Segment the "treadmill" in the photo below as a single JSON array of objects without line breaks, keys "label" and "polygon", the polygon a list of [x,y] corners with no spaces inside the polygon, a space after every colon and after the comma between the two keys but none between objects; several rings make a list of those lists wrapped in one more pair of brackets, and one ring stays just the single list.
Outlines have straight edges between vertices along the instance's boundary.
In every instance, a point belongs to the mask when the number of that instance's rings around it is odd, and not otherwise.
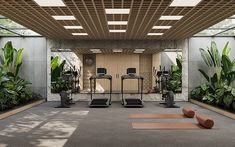
[{"label": "treadmill", "polygon": [[[88,105],[90,106],[88,107],[109,107],[111,104],[112,87],[112,77],[111,75],[107,75],[107,72],[105,68],[97,68],[97,75],[94,75],[90,77],[90,88],[91,100]],[[110,87],[109,96],[110,94],[109,98],[93,98],[93,94],[97,93],[96,92],[96,80],[98,79],[106,79],[110,81]],[[93,81],[94,83],[94,87],[93,86]],[[93,90],[93,88],[94,89],[94,93]],[[99,94],[101,94],[100,92]]]},{"label": "treadmill", "polygon": [[[128,68],[127,71],[127,75],[122,75],[121,78],[121,87],[122,101],[122,105],[125,107],[142,107],[144,106],[143,97],[143,82],[144,78],[142,76],[136,75],[136,68]],[[127,79],[138,80],[138,94],[140,94],[140,98],[124,98],[124,92],[123,88],[124,90],[123,81],[125,80],[129,80]],[[141,81],[141,88],[139,82]]]}]

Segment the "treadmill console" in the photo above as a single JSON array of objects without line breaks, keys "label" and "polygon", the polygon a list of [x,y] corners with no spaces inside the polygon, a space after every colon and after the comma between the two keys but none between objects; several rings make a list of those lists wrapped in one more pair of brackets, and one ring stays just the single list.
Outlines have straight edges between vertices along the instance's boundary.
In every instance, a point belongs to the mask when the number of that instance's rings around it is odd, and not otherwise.
[{"label": "treadmill console", "polygon": [[136,68],[128,68],[127,70],[127,74],[131,76],[131,75],[135,75],[136,73]]},{"label": "treadmill console", "polygon": [[107,73],[107,72],[106,68],[97,68],[97,74],[100,75],[106,75]]}]

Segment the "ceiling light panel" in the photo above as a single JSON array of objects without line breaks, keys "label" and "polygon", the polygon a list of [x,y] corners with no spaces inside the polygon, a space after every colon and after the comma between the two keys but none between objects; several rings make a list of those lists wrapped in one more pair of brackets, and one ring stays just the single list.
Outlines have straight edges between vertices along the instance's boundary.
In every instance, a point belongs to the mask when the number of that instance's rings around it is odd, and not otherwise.
[{"label": "ceiling light panel", "polygon": [[127,31],[125,30],[109,30],[109,32],[114,33],[118,32],[117,33],[119,32],[120,33],[125,33]]},{"label": "ceiling light panel", "polygon": [[39,6],[44,7],[65,7],[66,6],[62,0],[34,0]]},{"label": "ceiling light panel", "polygon": [[101,53],[103,52],[99,49],[91,49],[89,50],[93,53]]},{"label": "ceiling light panel", "polygon": [[145,51],[145,49],[135,49],[135,51],[141,52]]},{"label": "ceiling light panel", "polygon": [[183,16],[176,15],[174,16],[168,15],[170,16],[162,16],[158,19],[161,20],[180,20]]},{"label": "ceiling light panel", "polygon": [[130,13],[130,9],[105,9],[106,14],[129,14]]},{"label": "ceiling light panel", "polygon": [[119,53],[123,52],[123,49],[113,49],[114,54],[115,53]]},{"label": "ceiling light panel", "polygon": [[67,15],[58,15],[56,16],[51,16],[56,20],[75,20],[77,19],[73,16]]},{"label": "ceiling light panel", "polygon": [[77,36],[87,36],[89,34],[85,33],[72,33],[72,35]]},{"label": "ceiling light panel", "polygon": [[172,27],[170,26],[153,26],[152,30],[153,29],[170,29]]},{"label": "ceiling light panel", "polygon": [[90,49],[90,51],[95,52],[100,51],[100,49]]},{"label": "ceiling light panel", "polygon": [[128,22],[126,21],[108,21],[108,25],[127,25]]},{"label": "ceiling light panel", "polygon": [[83,29],[83,27],[81,26],[64,26],[65,29]]},{"label": "ceiling light panel", "polygon": [[201,2],[201,0],[173,0],[173,1],[170,6],[171,7],[193,7],[197,5],[197,4]]},{"label": "ceiling light panel", "polygon": [[162,33],[149,33],[146,35],[153,36],[160,36],[164,34]]},{"label": "ceiling light panel", "polygon": [[139,54],[144,52],[146,50],[144,49],[135,49],[133,53],[138,53]]}]

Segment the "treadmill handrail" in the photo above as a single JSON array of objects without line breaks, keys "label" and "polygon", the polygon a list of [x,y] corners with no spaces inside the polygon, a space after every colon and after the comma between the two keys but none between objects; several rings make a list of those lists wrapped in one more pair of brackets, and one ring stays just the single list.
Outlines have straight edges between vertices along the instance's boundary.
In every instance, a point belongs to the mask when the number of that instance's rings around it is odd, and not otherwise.
[{"label": "treadmill handrail", "polygon": [[143,97],[143,82],[144,78],[142,76],[136,75],[122,75],[121,78],[121,87],[122,101],[123,105],[124,103],[124,97],[123,92],[124,94],[123,89],[124,85],[123,87],[123,81],[127,79],[137,79],[138,81],[138,94],[139,92],[139,80],[141,80],[141,92],[140,90],[141,98],[140,98],[142,101]]},{"label": "treadmill handrail", "polygon": [[90,81],[92,79],[112,79],[112,76],[110,75],[94,75],[90,77]]},{"label": "treadmill handrail", "polygon": [[112,95],[112,76],[110,75],[104,74],[106,75],[94,75],[89,78],[90,80],[90,88],[91,98],[91,102],[93,100],[92,93],[93,95],[92,88],[93,90],[92,84],[93,86],[92,81],[93,79],[94,81],[94,93],[96,90],[96,79],[106,79],[110,81],[110,94],[109,92],[110,95],[109,100],[109,104],[111,104],[111,101],[112,97],[111,99]]},{"label": "treadmill handrail", "polygon": [[124,79],[145,79],[141,76],[137,75],[122,75],[121,78]]}]

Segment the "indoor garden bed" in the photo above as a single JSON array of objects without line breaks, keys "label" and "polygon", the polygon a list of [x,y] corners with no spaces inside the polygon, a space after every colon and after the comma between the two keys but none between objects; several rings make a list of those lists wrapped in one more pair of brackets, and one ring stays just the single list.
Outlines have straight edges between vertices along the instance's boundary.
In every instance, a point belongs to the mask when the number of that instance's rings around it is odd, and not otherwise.
[{"label": "indoor garden bed", "polygon": [[199,86],[193,89],[190,94],[191,99],[193,99],[207,104],[212,105],[218,108],[228,110],[226,111],[235,112],[235,61],[234,59],[230,59],[230,54],[231,48],[228,47],[228,43],[227,42],[222,51],[222,55],[220,55],[215,42],[211,42],[211,47],[206,50],[202,49],[199,49],[203,60],[206,64],[208,68],[208,72],[201,69],[199,69],[199,71],[203,76],[206,80],[206,82]]},{"label": "indoor garden bed", "polygon": [[32,84],[18,76],[19,71],[22,64],[23,52],[24,49],[14,49],[11,42],[7,42],[4,47],[0,50],[0,112],[2,111],[6,111],[15,107],[18,106],[24,105],[31,102],[41,98],[41,96],[32,92],[27,85]]}]

